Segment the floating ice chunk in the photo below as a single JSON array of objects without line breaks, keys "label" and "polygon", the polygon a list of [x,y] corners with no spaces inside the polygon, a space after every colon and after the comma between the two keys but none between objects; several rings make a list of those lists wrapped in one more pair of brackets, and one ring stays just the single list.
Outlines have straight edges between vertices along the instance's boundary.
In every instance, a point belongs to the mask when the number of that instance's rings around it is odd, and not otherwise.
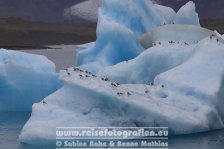
[{"label": "floating ice chunk", "polygon": [[153,44],[155,44],[161,41],[163,41],[179,43],[196,44],[197,43],[204,38],[213,34],[215,34],[213,31],[200,27],[192,25],[187,25],[173,24],[169,24],[171,25],[166,25],[158,27],[154,29],[148,33],[144,34],[141,38],[141,43],[146,49],[153,46]]},{"label": "floating ice chunk", "polygon": [[184,24],[195,25],[200,26],[199,17],[198,18],[198,13],[196,13],[195,3],[191,1],[189,2],[180,8],[181,9],[177,12],[176,17],[174,21],[174,23],[179,24]]},{"label": "floating ice chunk", "polygon": [[44,98],[55,91],[55,90],[59,88],[60,84],[59,80],[57,79],[58,75],[55,71],[55,65],[45,57],[43,56],[28,54],[21,52],[0,49],[0,111],[30,111],[33,103],[41,101]]}]

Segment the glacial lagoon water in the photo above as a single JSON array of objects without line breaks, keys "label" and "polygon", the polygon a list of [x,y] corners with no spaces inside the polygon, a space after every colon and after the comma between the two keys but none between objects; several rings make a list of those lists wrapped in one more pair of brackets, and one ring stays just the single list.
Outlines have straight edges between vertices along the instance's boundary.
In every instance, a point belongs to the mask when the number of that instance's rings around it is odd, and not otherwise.
[{"label": "glacial lagoon water", "polygon": [[48,46],[51,48],[47,49],[38,49],[32,50],[34,49],[26,50],[22,50],[23,52],[35,54],[42,55],[46,56],[48,59],[55,63],[57,71],[70,67],[74,66],[75,62],[76,51],[75,46],[76,45],[57,45],[53,46]]},{"label": "glacial lagoon water", "polygon": [[[24,125],[30,117],[31,113],[29,112],[0,112],[0,149],[55,149],[55,146],[34,146],[23,144],[19,144],[18,137]],[[169,140],[169,149],[224,149],[224,130],[218,130],[214,131],[203,133],[189,135],[170,137]],[[60,45],[62,46],[56,46],[56,50],[50,49],[46,50],[25,50],[24,52],[32,53],[36,54],[45,55],[56,64],[58,70],[66,68],[74,65],[75,61],[75,56],[76,50],[75,52],[74,46]]]},{"label": "glacial lagoon water", "polygon": [[[18,141],[18,137],[21,131],[23,126],[29,118],[31,113],[29,112],[0,112],[0,149],[55,149],[55,146],[50,147],[48,146],[34,146],[22,144],[21,145]],[[224,130],[217,130],[215,131],[214,131],[203,133],[189,135],[170,137],[169,140],[169,149],[224,149]]]}]

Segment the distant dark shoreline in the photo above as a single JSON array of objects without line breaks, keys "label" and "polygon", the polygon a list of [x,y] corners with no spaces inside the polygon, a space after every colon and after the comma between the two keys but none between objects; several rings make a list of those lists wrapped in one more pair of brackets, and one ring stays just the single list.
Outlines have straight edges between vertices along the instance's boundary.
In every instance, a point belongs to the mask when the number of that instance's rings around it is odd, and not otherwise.
[{"label": "distant dark shoreline", "polygon": [[22,50],[37,49],[52,49],[50,47],[46,46],[40,46],[42,45],[38,46],[31,45],[29,46],[20,46],[22,45],[15,46],[17,45],[11,46],[1,46],[0,44],[0,48],[14,50]]},{"label": "distant dark shoreline", "polygon": [[4,19],[0,19],[0,48],[15,49],[31,49],[29,48],[35,49],[50,48],[46,46],[45,45],[76,44],[81,44],[91,42],[96,40],[96,24],[82,24],[84,25],[76,24],[51,24],[40,22],[30,22],[17,18],[8,18]]},{"label": "distant dark shoreline", "polygon": [[[17,18],[5,18],[0,20],[0,48],[3,48],[15,50],[38,49],[49,49],[51,48],[45,45],[55,45],[66,44],[71,45],[88,43],[96,40],[96,24],[51,24],[40,22],[30,22]],[[214,20],[210,19],[208,20],[200,20],[201,26],[213,30],[217,30],[219,33],[224,34],[224,20]]]},{"label": "distant dark shoreline", "polygon": [[224,20],[217,20],[209,19],[207,20],[201,20],[200,22],[202,27],[212,30],[215,30],[219,32],[220,34],[224,34]]}]

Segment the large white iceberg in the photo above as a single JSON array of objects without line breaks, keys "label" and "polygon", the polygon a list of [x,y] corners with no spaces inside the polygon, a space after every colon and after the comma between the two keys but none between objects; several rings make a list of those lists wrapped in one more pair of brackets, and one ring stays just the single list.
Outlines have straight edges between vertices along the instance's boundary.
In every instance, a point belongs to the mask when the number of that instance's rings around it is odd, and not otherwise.
[{"label": "large white iceberg", "polygon": [[[154,80],[154,85],[136,84],[120,84],[109,80],[105,77],[100,78],[86,72],[71,68],[61,73],[61,78],[64,82],[64,86],[58,91],[44,99],[45,102],[38,103],[33,106],[33,110],[31,118],[24,127],[20,137],[20,141],[30,144],[45,144],[54,143],[55,139],[55,127],[61,126],[66,127],[79,127],[130,126],[134,127],[145,126],[164,126],[169,127],[171,134],[186,134],[207,131],[217,129],[224,128],[223,97],[223,90],[224,86],[223,82],[224,76],[224,45],[219,40],[218,36],[211,36],[200,41],[197,45],[186,47],[179,45],[179,50],[184,52],[177,52],[177,45],[170,45],[174,50],[173,54],[169,49],[167,53],[164,48],[158,48],[158,57],[155,53],[152,48],[145,52],[131,63],[123,64],[123,68],[128,67],[134,63],[147,63],[142,67],[145,68],[156,63],[157,68],[163,70],[158,73]],[[164,71],[157,61],[161,61],[164,57],[166,63],[171,66]],[[156,60],[151,61],[143,58],[150,53],[152,49]],[[160,57],[162,50],[164,50],[164,56]],[[130,69],[130,72],[125,72],[126,76],[132,73]],[[139,74],[140,81],[142,74]],[[136,66],[135,71],[139,71]],[[179,65],[175,64],[179,61]]]},{"label": "large white iceberg", "polygon": [[160,25],[172,23],[175,17],[175,12],[171,8],[159,6],[154,4],[147,0],[138,0],[136,3],[136,0],[113,0],[111,1],[105,0],[102,1],[102,6],[99,10],[98,15],[97,40],[94,47],[88,49],[84,51],[80,51],[77,55],[77,61],[76,65],[80,66],[80,68],[94,72],[96,72],[103,67],[113,65],[117,63],[122,61],[131,59],[135,57],[144,50],[140,44],[139,39],[142,34],[148,32],[154,27],[160,26]]},{"label": "large white iceberg", "polygon": [[0,49],[0,111],[30,111],[33,103],[38,102],[59,88],[60,84],[59,80],[57,79],[58,75],[55,71],[55,65],[50,61],[46,57],[37,55],[29,54],[21,52]]},{"label": "large white iceberg", "polygon": [[[186,134],[206,131],[224,128],[224,112],[223,107],[224,103],[223,99],[224,95],[224,42],[221,36],[217,32],[213,32],[196,26],[188,25],[165,25],[156,29],[156,37],[152,36],[145,37],[145,43],[149,40],[154,39],[151,43],[153,46],[144,51],[144,49],[140,44],[140,38],[144,32],[152,31],[152,27],[160,26],[162,22],[165,24],[175,18],[175,13],[168,12],[168,19],[164,18],[164,8],[153,4],[145,0],[131,0],[121,1],[115,0],[111,1],[107,0],[103,0],[103,6],[99,11],[99,19],[97,31],[98,38],[94,46],[86,50],[80,51],[78,55],[78,62],[79,68],[70,68],[61,72],[60,78],[63,82],[63,87],[47,97],[41,102],[33,105],[31,117],[24,127],[19,138],[20,142],[39,145],[48,144],[55,144],[55,127],[90,127],[127,126],[131,127],[150,126],[164,126],[169,128],[171,134]],[[101,77],[94,75],[87,71],[80,70],[80,68],[95,72],[102,70],[98,73]],[[102,69],[103,67],[115,64],[117,65]],[[121,61],[122,63],[116,64]]]}]

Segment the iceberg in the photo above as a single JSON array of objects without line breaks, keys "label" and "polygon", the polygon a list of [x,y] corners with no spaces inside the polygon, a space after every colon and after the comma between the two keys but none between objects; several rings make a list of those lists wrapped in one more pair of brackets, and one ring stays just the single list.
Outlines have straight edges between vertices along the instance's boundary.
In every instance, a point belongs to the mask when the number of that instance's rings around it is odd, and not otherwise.
[{"label": "iceberg", "polygon": [[180,8],[176,15],[176,17],[174,21],[175,24],[180,24],[195,25],[200,26],[199,17],[198,18],[198,13],[196,13],[195,3],[191,1],[189,2]]},{"label": "iceberg", "polygon": [[[157,61],[163,61],[163,58],[168,57],[165,61],[170,67],[156,74],[153,84],[149,85],[143,84],[120,84],[106,77],[98,77],[87,71],[83,71],[78,68],[70,68],[66,71],[62,71],[60,77],[64,83],[63,87],[56,92],[45,98],[43,102],[34,104],[31,117],[24,127],[20,137],[20,141],[30,144],[50,144],[55,142],[55,127],[63,126],[64,127],[118,127],[129,126],[133,127],[164,126],[169,127],[170,133],[175,135],[195,133],[224,128],[223,98],[224,78],[224,44],[218,40],[218,36],[211,36],[202,40],[196,45],[183,47],[179,45],[170,45],[171,49],[166,52],[164,47],[158,48],[158,57],[156,57],[156,46],[143,53],[132,62],[126,64],[117,64],[121,67],[130,67],[135,63],[146,63],[142,68],[155,64],[160,68],[155,60],[146,60],[144,56],[149,54],[152,50]],[[160,57],[162,49],[166,56]],[[176,49],[183,50],[183,52],[178,53]],[[139,74],[139,80],[145,75]],[[125,72],[126,76],[133,72]],[[177,60],[180,64],[175,64]],[[141,67],[141,64],[135,65]],[[119,72],[123,77],[122,72]]]},{"label": "iceberg", "polygon": [[[77,63],[78,67],[74,68],[73,67],[60,71],[60,79],[64,85],[58,90],[45,98],[41,102],[33,104],[31,117],[25,125],[19,137],[20,142],[37,145],[55,144],[56,137],[55,132],[55,127],[122,127],[126,126],[131,127],[168,127],[170,135],[175,135],[188,134],[202,132],[224,128],[224,112],[223,108],[224,86],[224,41],[218,33],[200,27],[196,25],[173,24],[170,21],[175,19],[175,14],[171,9],[162,7],[145,0],[136,1],[132,0],[121,1],[115,0],[112,1],[102,0],[102,6],[99,10],[99,17],[97,31],[98,38],[96,42],[86,50],[79,50]],[[180,18],[185,18],[180,9]]]},{"label": "iceberg", "polygon": [[30,111],[33,103],[40,101],[47,96],[52,93],[60,87],[60,83],[58,79],[58,75],[55,70],[55,65],[50,61],[46,57],[37,55],[29,54],[21,52],[13,51],[2,49],[0,49],[0,111]]},{"label": "iceberg", "polygon": [[154,4],[150,1],[146,0],[139,0],[137,3],[136,0],[112,0],[114,1],[102,0],[102,6],[98,12],[97,38],[97,40],[94,46],[86,50],[78,52],[76,65],[82,69],[90,71],[95,73],[103,67],[110,66],[122,61],[131,59],[135,57],[139,54],[144,50],[139,41],[140,36],[144,33],[148,32],[153,28],[159,26],[163,24],[168,24],[172,23],[175,17],[175,12],[171,8],[159,6]]}]

